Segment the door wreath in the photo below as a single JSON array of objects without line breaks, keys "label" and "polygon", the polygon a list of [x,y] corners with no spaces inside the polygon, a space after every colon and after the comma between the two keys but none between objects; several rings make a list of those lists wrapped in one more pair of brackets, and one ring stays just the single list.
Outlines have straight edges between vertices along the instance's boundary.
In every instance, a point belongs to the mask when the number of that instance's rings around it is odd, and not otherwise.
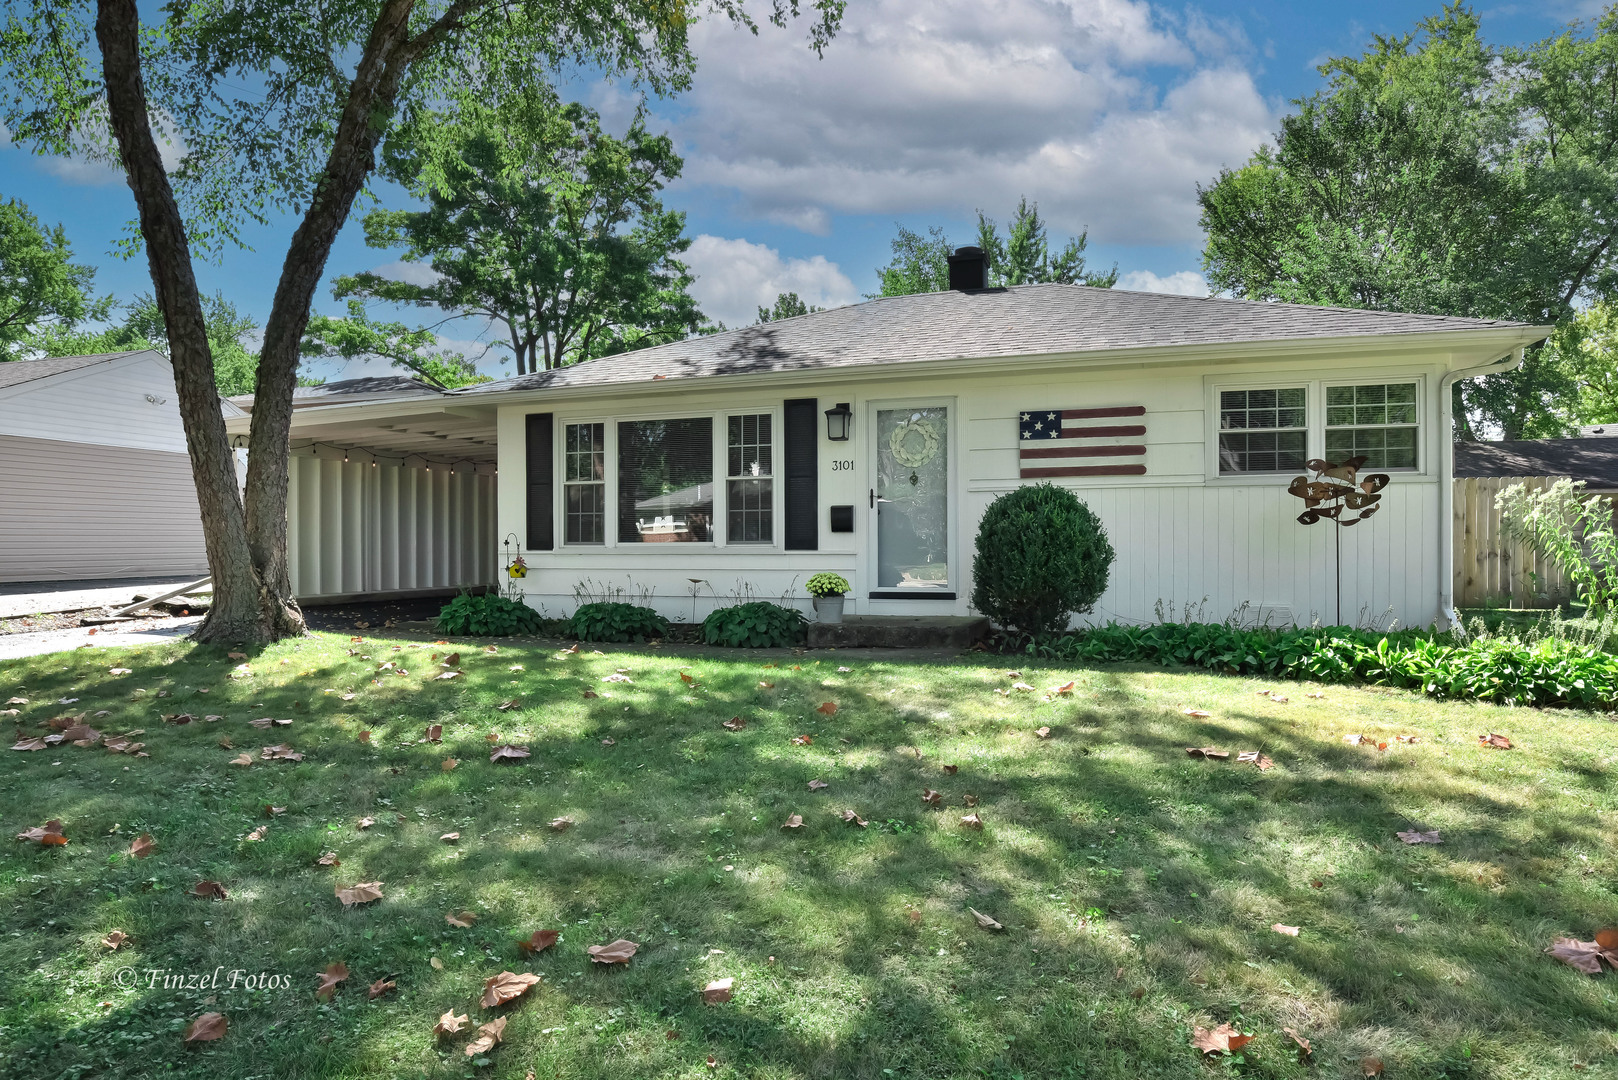
[{"label": "door wreath", "polygon": [[935,457],[940,447],[940,437],[933,423],[925,419],[917,419],[904,426],[895,428],[889,439],[889,450],[895,461],[908,468],[914,469],[923,466]]}]

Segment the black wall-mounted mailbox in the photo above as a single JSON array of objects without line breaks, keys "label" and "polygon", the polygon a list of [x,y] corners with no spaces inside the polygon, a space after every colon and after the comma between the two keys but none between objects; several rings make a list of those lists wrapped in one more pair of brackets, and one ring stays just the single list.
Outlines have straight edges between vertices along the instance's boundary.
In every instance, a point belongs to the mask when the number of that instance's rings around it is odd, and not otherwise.
[{"label": "black wall-mounted mailbox", "polygon": [[853,514],[853,505],[834,505],[829,508],[829,517],[830,531],[834,533],[850,533],[854,531]]}]

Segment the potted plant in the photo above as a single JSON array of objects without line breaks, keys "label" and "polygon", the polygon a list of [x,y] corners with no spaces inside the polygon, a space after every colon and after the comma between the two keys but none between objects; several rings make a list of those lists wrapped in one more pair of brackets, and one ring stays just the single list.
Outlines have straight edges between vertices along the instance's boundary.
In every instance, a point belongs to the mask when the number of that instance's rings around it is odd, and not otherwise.
[{"label": "potted plant", "polygon": [[824,623],[839,624],[843,621],[843,612],[845,597],[851,586],[847,579],[835,573],[821,572],[812,576],[805,585],[813,600],[813,606],[819,621]]}]

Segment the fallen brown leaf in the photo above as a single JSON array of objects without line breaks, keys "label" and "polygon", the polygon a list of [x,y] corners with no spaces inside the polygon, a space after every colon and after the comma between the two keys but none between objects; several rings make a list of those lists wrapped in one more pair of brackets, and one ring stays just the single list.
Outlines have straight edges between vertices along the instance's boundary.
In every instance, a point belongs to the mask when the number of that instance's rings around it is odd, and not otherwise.
[{"label": "fallen brown leaf", "polygon": [[610,747],[616,745],[616,739],[609,737],[600,740],[601,745]]},{"label": "fallen brown leaf", "polygon": [[1004,929],[1003,925],[990,916],[969,907],[969,911],[974,915],[978,924],[981,928],[996,930],[1000,930]]},{"label": "fallen brown leaf", "polygon": [[369,816],[365,816],[358,820],[356,827],[362,830],[370,828],[376,823],[376,819]]},{"label": "fallen brown leaf", "polygon": [[244,752],[237,757],[230,760],[229,764],[243,766],[249,766],[253,763],[253,759],[249,753]]},{"label": "fallen brown leaf", "polygon": [[734,732],[743,730],[746,725],[746,721],[738,715],[726,721],[722,722],[722,727]]},{"label": "fallen brown leaf", "polygon": [[1041,739],[1047,739],[1051,736],[1052,729],[1047,726],[1043,726],[1035,730],[1036,736]]},{"label": "fallen brown leaf", "polygon": [[507,1022],[507,1017],[500,1017],[479,1027],[477,1035],[464,1049],[465,1056],[474,1057],[488,1052],[502,1041],[502,1034]]},{"label": "fallen brown leaf", "polygon": [[210,880],[203,880],[196,883],[191,890],[192,895],[202,898],[223,900],[228,899],[227,892],[220,883]]},{"label": "fallen brown leaf", "polygon": [[1492,732],[1485,735],[1478,735],[1480,747],[1503,749],[1508,750],[1512,748],[1512,744],[1508,737]]},{"label": "fallen brown leaf", "polygon": [[971,813],[960,818],[960,826],[981,831],[983,826],[980,816],[976,813]]},{"label": "fallen brown leaf", "polygon": [[428,726],[426,729],[425,737],[428,742],[437,743],[441,742],[442,736],[442,724],[434,724]]},{"label": "fallen brown leaf", "polygon": [[287,808],[283,806],[277,806],[266,804],[264,808],[266,816],[272,818],[284,815],[287,811]]},{"label": "fallen brown leaf", "polygon": [[223,1038],[228,1030],[228,1020],[223,1014],[216,1012],[208,1012],[194,1019],[184,1030],[183,1039],[186,1043],[213,1041]]},{"label": "fallen brown leaf", "polygon": [[468,910],[464,910],[458,913],[451,913],[445,916],[446,922],[453,927],[462,928],[470,928],[476,921],[478,915]]},{"label": "fallen brown leaf", "polygon": [[822,790],[829,787],[829,783],[817,778],[808,782],[808,790],[813,791]]},{"label": "fallen brown leaf", "polygon": [[576,823],[575,819],[570,816],[564,816],[553,819],[548,823],[548,827],[553,831],[558,832],[564,832]]},{"label": "fallen brown leaf", "polygon": [[803,819],[801,815],[797,814],[790,814],[780,828],[787,829],[794,829],[802,827],[803,823]]},{"label": "fallen brown leaf", "polygon": [[811,735],[805,734],[801,734],[790,739],[791,745],[797,745],[801,746],[812,745],[813,739]]},{"label": "fallen brown leaf", "polygon": [[829,716],[835,714],[838,709],[838,705],[834,702],[827,701],[818,706],[816,711]]},{"label": "fallen brown leaf", "polygon": [[598,963],[628,963],[638,950],[639,945],[625,939],[618,939],[606,945],[594,945],[587,948],[592,961]]},{"label": "fallen brown leaf", "polygon": [[246,841],[255,842],[262,841],[267,832],[268,825],[253,829],[246,837]]},{"label": "fallen brown leaf", "polygon": [[336,867],[341,865],[338,857],[335,852],[329,852],[324,854],[317,860],[316,865],[327,867]]},{"label": "fallen brown leaf", "polygon": [[1384,1065],[1381,1059],[1369,1056],[1362,1059],[1360,1063],[1363,1073],[1366,1078],[1378,1077],[1384,1075]]},{"label": "fallen brown leaf", "polygon": [[27,842],[34,842],[44,846],[63,846],[69,843],[63,832],[63,823],[58,819],[52,819],[43,826],[29,829],[16,835],[17,840]]},{"label": "fallen brown leaf", "polygon": [[1425,843],[1438,844],[1443,842],[1440,831],[1436,830],[1428,831],[1411,830],[1397,832],[1396,835],[1407,844],[1420,844]]},{"label": "fallen brown leaf", "polygon": [[440,838],[441,842],[450,843],[457,842],[460,838],[460,832],[450,832],[442,834]]},{"label": "fallen brown leaf", "polygon": [[122,931],[116,929],[111,931],[101,940],[101,944],[108,949],[115,951],[130,940],[129,935]]},{"label": "fallen brown leaf", "polygon": [[469,1016],[464,1014],[460,1016],[455,1015],[452,1008],[441,1016],[433,1029],[434,1034],[440,1037],[457,1033],[469,1024]]},{"label": "fallen brown leaf", "polygon": [[1183,709],[1183,714],[1189,717],[1202,719],[1205,718],[1211,718],[1211,712],[1205,710],[1192,708]]},{"label": "fallen brown leaf", "polygon": [[772,689],[776,686],[773,682],[761,681],[758,684],[758,688],[763,689]]},{"label": "fallen brown leaf", "polygon": [[503,761],[515,761],[528,758],[531,754],[527,748],[506,744],[497,747],[490,755],[491,764]]},{"label": "fallen brown leaf", "polygon": [[1583,972],[1594,975],[1602,972],[1601,961],[1605,960],[1609,966],[1618,969],[1618,951],[1611,947],[1604,947],[1600,941],[1584,942],[1569,938],[1555,939],[1552,946],[1546,950],[1552,957]]},{"label": "fallen brown leaf", "polygon": [[383,881],[358,883],[349,888],[335,887],[334,892],[345,908],[377,900],[383,897],[382,887]]},{"label": "fallen brown leaf", "polygon": [[459,759],[447,758],[441,764],[441,770],[445,772],[454,770],[459,765]]},{"label": "fallen brown leaf", "polygon": [[497,705],[497,711],[510,711],[521,708],[521,701],[518,699],[510,699]]},{"label": "fallen brown leaf", "polygon": [[1203,747],[1197,748],[1187,747],[1186,752],[1190,757],[1217,760],[1221,760],[1230,758],[1230,752],[1211,747]]},{"label": "fallen brown leaf", "polygon": [[284,743],[273,746],[263,747],[260,756],[265,760],[280,760],[299,761],[303,760],[303,754],[292,750],[289,744]]},{"label": "fallen brown leaf", "polygon": [[1309,1040],[1302,1037],[1292,1027],[1283,1027],[1282,1031],[1290,1037],[1297,1046],[1300,1060],[1306,1059],[1313,1053]]},{"label": "fallen brown leaf", "polygon": [[1234,1053],[1251,1041],[1252,1036],[1243,1035],[1226,1022],[1211,1031],[1200,1027],[1194,1027],[1190,1045],[1206,1054],[1213,1053]]},{"label": "fallen brown leaf", "polygon": [[530,955],[540,953],[553,946],[558,941],[560,934],[558,930],[536,930],[528,939],[519,940],[517,944],[520,950],[526,955]]},{"label": "fallen brown leaf", "polygon": [[1279,923],[1271,924],[1271,929],[1275,932],[1283,935],[1297,937],[1300,933],[1300,927],[1283,924]]},{"label": "fallen brown leaf", "polygon": [[319,974],[320,981],[315,992],[316,999],[331,1002],[335,995],[338,985],[350,976],[346,965],[341,962],[331,964],[324,972]]},{"label": "fallen brown leaf", "polygon": [[397,988],[396,982],[385,977],[371,984],[367,992],[367,1000],[373,1000]]},{"label": "fallen brown leaf", "polygon": [[980,798],[974,794],[967,794],[963,796],[963,805],[968,808],[977,807]]},{"label": "fallen brown leaf", "polygon": [[43,738],[33,737],[19,740],[11,749],[17,751],[35,751],[47,749],[48,745]]},{"label": "fallen brown leaf", "polygon": [[728,977],[711,981],[702,989],[702,996],[705,1003],[710,1005],[729,1002],[732,998],[733,977]]},{"label": "fallen brown leaf", "polygon": [[1238,762],[1254,764],[1260,771],[1266,771],[1275,765],[1272,760],[1258,751],[1246,751],[1238,753]]},{"label": "fallen brown leaf", "polygon": [[867,821],[859,816],[856,812],[850,809],[844,809],[841,814],[842,820],[846,823],[854,824],[862,828],[867,827]]},{"label": "fallen brown leaf", "polygon": [[940,807],[942,802],[942,793],[930,788],[925,788],[922,794],[921,799],[925,804],[931,807],[936,808]]}]

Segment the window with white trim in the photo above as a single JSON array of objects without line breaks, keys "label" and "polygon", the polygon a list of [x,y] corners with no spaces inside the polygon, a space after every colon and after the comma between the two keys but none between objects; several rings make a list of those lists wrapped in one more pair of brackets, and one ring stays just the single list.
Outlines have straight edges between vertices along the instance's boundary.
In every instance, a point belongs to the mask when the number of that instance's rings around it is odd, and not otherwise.
[{"label": "window with white trim", "polygon": [[731,416],[727,418],[727,543],[769,543],[773,541],[773,486],[772,415],[764,413]]},{"label": "window with white trim", "polygon": [[1418,423],[1417,388],[1415,382],[1329,386],[1325,387],[1325,457],[1335,462],[1357,456],[1365,456],[1364,469],[1417,469]]},{"label": "window with white trim", "polygon": [[604,454],[604,423],[565,424],[564,447],[564,542],[570,544],[604,544],[605,494]]},{"label": "window with white trim", "polygon": [[1218,447],[1220,475],[1301,472],[1307,459],[1307,390],[1301,387],[1224,389],[1219,392],[1219,424]]},{"label": "window with white trim", "polygon": [[713,542],[715,453],[713,417],[618,422],[618,543]]}]

